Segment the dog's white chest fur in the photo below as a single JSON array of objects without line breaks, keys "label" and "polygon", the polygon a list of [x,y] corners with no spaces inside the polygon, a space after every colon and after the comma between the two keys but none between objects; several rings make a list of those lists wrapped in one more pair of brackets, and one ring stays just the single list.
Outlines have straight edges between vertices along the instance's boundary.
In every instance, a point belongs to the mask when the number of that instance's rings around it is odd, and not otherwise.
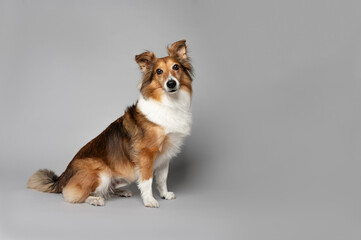
[{"label": "dog's white chest fur", "polygon": [[155,168],[176,155],[180,150],[180,148],[183,143],[185,136],[190,135],[191,125],[191,113],[190,108],[191,98],[189,93],[181,89],[177,94],[170,95],[164,94],[162,98],[162,103],[151,99],[144,99],[142,95],[140,97],[137,105],[140,111],[145,115],[147,119],[163,128],[168,137],[170,146],[167,149],[167,151],[161,153],[156,160],[154,168]]},{"label": "dog's white chest fur", "polygon": [[142,95],[140,97],[138,101],[138,107],[141,112],[152,122],[162,127],[166,134],[173,133],[180,134],[186,136],[190,134],[191,118],[190,103],[191,101],[189,93],[181,89],[177,94],[170,95],[164,94],[162,97],[162,102],[159,102],[152,99],[144,99]]}]

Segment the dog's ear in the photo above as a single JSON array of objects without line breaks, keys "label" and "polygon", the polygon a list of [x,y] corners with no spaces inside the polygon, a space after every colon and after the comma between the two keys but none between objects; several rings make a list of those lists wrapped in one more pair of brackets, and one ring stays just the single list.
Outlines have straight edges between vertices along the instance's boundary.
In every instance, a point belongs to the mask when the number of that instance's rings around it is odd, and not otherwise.
[{"label": "dog's ear", "polygon": [[152,52],[146,51],[148,52],[145,52],[135,56],[135,60],[138,64],[143,73],[145,73],[153,69],[151,68],[153,67],[156,60],[156,57],[154,53]]},{"label": "dog's ear", "polygon": [[191,75],[193,75],[193,68],[191,64],[190,58],[189,58],[186,44],[186,40],[181,40],[171,44],[168,48],[168,50],[169,56],[174,57],[178,60],[185,70]]},{"label": "dog's ear", "polygon": [[179,60],[182,61],[184,61],[188,59],[187,51],[186,40],[181,40],[171,44],[168,48],[168,52],[169,56],[174,57]]}]

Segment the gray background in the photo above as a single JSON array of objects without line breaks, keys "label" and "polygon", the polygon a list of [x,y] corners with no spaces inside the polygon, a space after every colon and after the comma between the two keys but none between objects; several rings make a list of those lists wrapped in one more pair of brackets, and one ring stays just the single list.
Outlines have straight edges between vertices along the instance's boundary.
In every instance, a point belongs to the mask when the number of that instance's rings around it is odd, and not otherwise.
[{"label": "gray background", "polygon": [[[113,1],[8,1],[0,0],[0,104],[1,108],[0,163],[0,239],[123,239],[127,238],[166,239],[361,239],[361,226],[360,160],[361,154],[361,26],[360,1]],[[181,155],[172,161],[169,184],[178,197],[173,201],[160,200],[160,209],[144,209],[138,191],[131,199],[112,199],[103,207],[96,208],[86,204],[74,205],[64,203],[61,195],[41,193],[25,189],[27,178],[39,168],[49,168],[60,174],[77,151],[123,113],[126,106],[135,102],[139,94],[136,86],[141,75],[133,57],[146,49],[153,50],[159,57],[166,54],[165,45],[183,38],[187,39],[195,69],[192,135],[187,139]]]}]

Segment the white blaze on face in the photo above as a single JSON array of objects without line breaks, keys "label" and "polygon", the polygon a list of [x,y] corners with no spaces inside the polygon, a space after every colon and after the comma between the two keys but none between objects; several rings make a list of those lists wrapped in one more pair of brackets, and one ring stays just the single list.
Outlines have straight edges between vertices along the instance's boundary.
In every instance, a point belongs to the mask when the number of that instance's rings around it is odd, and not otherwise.
[{"label": "white blaze on face", "polygon": [[[179,88],[180,88],[180,84],[177,78],[170,74],[169,75],[168,77],[166,82],[165,80],[164,87],[167,91],[167,92],[171,94],[176,93]],[[176,84],[175,88],[169,88],[167,85],[168,82],[172,80],[173,80],[177,83]]]}]

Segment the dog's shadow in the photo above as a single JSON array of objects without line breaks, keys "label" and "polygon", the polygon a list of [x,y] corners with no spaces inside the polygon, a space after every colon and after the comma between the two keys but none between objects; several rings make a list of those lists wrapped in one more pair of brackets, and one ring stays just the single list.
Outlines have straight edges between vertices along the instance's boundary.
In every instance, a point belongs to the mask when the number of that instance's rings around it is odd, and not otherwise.
[{"label": "dog's shadow", "polygon": [[167,182],[169,191],[173,191],[177,192],[177,191],[182,189],[186,185],[189,180],[190,171],[192,163],[192,161],[191,156],[187,150],[186,146],[183,151],[173,159],[171,160],[169,169],[168,180]]}]

